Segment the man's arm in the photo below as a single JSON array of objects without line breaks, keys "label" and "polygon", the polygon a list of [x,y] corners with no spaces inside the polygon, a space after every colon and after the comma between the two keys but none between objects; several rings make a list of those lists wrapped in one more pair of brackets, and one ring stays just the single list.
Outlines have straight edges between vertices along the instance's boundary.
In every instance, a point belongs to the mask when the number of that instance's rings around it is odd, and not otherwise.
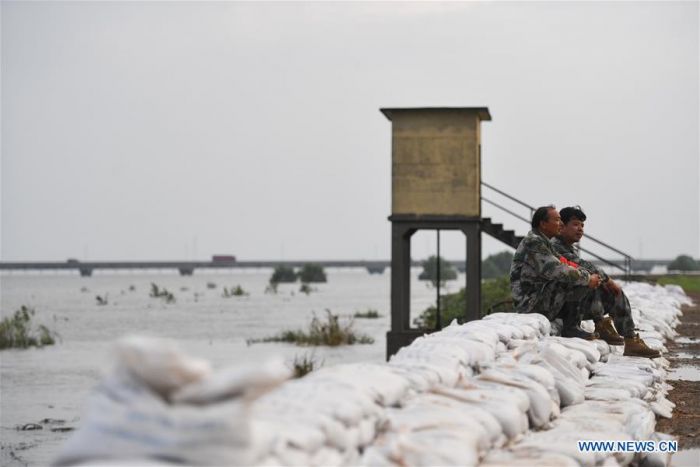
[{"label": "man's arm", "polygon": [[[529,262],[538,274],[546,279],[573,285],[588,286],[591,281],[591,274],[586,270],[581,268],[577,269],[561,263],[557,257],[553,255],[553,251],[544,244],[544,240],[532,243],[529,254]],[[596,287],[599,279],[597,277],[593,279]]]},{"label": "man's arm", "polygon": [[583,267],[590,272],[600,275],[602,282],[606,282],[610,280],[609,276],[601,270],[591,262],[586,260],[579,257],[578,264]]},{"label": "man's arm", "polygon": [[556,253],[577,264],[591,274],[598,274],[602,282],[606,283],[610,280],[607,274],[602,271],[591,262],[584,259],[571,247],[567,247],[559,240],[551,243]]}]

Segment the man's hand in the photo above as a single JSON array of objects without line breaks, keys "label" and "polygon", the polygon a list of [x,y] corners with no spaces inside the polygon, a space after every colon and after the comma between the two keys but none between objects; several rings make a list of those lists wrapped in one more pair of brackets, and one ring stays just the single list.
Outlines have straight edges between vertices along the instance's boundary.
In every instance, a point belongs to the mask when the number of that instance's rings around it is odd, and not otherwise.
[{"label": "man's hand", "polygon": [[608,280],[605,285],[606,290],[616,295],[617,296],[619,296],[621,292],[621,287],[617,284],[611,279],[608,279]]},{"label": "man's hand", "polygon": [[597,274],[591,274],[589,280],[588,287],[592,289],[596,289],[600,284],[600,276]]}]

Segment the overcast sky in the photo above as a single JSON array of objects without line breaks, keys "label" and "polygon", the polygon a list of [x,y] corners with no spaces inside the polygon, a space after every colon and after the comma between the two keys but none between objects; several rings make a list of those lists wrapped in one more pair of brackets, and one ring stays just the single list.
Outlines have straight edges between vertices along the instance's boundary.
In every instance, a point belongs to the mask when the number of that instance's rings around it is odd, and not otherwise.
[{"label": "overcast sky", "polygon": [[[699,2],[687,2],[351,3],[138,3],[2,2],[2,217],[0,258],[5,261],[38,260],[206,259],[213,254],[235,254],[241,259],[373,259],[390,257],[391,127],[379,107],[487,106],[494,120],[483,124],[482,179],[532,204],[581,205],[588,216],[586,231],[639,258],[671,258],[682,253],[700,256],[699,77]],[[435,234],[425,232],[414,237],[413,257],[434,253]],[[484,212],[524,235],[528,225],[484,205]],[[459,234],[444,236],[444,255],[457,258],[465,251]],[[485,237],[485,254],[507,248]]]}]

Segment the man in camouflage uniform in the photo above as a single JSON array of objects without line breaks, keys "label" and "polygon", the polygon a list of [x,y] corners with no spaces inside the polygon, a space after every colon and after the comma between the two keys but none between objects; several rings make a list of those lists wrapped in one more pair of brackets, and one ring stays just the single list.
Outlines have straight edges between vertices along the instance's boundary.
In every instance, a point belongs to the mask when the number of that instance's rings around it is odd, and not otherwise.
[{"label": "man in camouflage uniform", "polygon": [[[563,225],[561,231],[551,242],[556,253],[562,256],[566,260],[591,274],[598,274],[601,279],[602,286],[596,289],[594,293],[577,304],[567,305],[578,308],[578,315],[583,319],[593,319],[596,327],[596,332],[608,343],[614,345],[625,344],[624,355],[654,358],[661,356],[658,351],[648,348],[634,331],[635,326],[631,313],[631,307],[629,301],[619,285],[603,271],[590,262],[581,258],[575,244],[579,242],[583,236],[586,216],[579,207],[566,207],[559,212]],[[599,301],[604,313],[608,313],[613,318],[601,316],[596,305]],[[622,336],[617,333],[618,329]]]},{"label": "man in camouflage uniform", "polygon": [[578,307],[566,304],[588,299],[600,283],[600,276],[581,268],[576,268],[560,260],[553,249],[550,239],[559,234],[562,227],[560,216],[554,205],[537,208],[531,222],[532,229],[520,243],[514,255],[510,272],[511,288],[516,312],[524,313],[539,313],[544,315],[551,321],[560,317],[564,324],[562,335],[566,337],[580,337],[586,339],[593,339],[597,336],[580,328],[580,318],[578,314]]}]

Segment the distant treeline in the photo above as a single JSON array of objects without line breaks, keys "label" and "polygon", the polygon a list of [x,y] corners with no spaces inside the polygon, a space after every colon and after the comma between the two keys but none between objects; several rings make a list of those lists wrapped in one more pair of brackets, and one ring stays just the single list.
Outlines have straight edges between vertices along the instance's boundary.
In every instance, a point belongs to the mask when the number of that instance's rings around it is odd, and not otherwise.
[{"label": "distant treeline", "polygon": [[[481,279],[487,279],[501,277],[509,274],[513,254],[507,250],[499,253],[491,255],[482,261],[481,268]],[[437,256],[432,256],[422,262],[423,271],[419,274],[419,280],[431,281],[435,285],[437,278]],[[453,265],[446,259],[440,257],[440,281],[443,282],[457,279],[457,272]]]}]

